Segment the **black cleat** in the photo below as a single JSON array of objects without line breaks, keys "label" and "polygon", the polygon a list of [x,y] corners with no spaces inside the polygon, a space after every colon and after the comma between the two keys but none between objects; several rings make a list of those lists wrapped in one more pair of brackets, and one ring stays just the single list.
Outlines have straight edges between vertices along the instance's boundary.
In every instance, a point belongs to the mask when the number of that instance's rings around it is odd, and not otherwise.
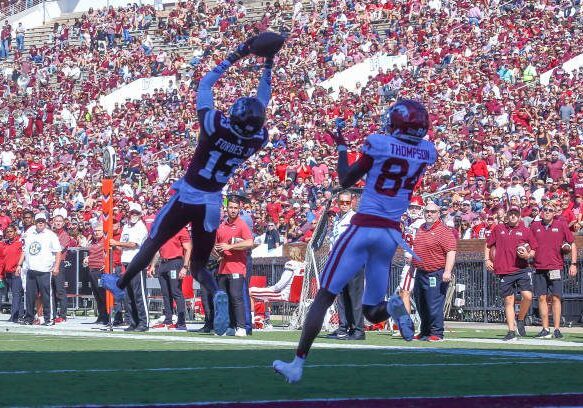
[{"label": "black cleat", "polygon": [[508,331],[508,332],[505,337],[501,340],[506,341],[515,341],[518,339],[516,335],[515,331]]},{"label": "black cleat", "polygon": [[524,337],[526,337],[527,334],[526,333],[525,324],[524,320],[517,320],[517,329],[519,336]]}]

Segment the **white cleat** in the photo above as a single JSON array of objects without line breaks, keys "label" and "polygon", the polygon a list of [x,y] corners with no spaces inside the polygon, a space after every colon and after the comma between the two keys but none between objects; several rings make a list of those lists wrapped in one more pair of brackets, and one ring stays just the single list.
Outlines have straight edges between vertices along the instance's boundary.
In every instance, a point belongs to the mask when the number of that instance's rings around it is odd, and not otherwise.
[{"label": "white cleat", "polygon": [[292,363],[286,363],[276,359],[273,363],[273,367],[274,371],[278,373],[284,377],[288,383],[295,383],[301,381],[303,371],[303,367],[300,365]]}]

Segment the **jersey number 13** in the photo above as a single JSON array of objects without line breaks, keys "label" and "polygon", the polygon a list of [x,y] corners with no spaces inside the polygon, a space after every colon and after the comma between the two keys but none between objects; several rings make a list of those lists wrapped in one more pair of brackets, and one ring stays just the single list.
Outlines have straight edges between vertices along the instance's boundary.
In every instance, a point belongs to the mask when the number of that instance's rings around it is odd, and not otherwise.
[{"label": "jersey number 13", "polygon": [[209,157],[204,168],[199,171],[199,175],[209,180],[215,179],[219,183],[226,184],[236,169],[244,160],[237,158],[232,158],[220,165],[217,165],[221,157],[222,153],[218,151],[209,151]]}]

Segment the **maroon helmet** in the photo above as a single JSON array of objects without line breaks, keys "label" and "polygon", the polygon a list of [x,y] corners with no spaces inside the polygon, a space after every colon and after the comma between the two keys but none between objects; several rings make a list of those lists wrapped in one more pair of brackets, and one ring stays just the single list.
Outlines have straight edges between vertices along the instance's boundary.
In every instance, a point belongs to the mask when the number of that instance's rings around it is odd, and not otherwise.
[{"label": "maroon helmet", "polygon": [[383,131],[392,134],[396,137],[417,143],[426,135],[429,127],[429,116],[425,107],[419,102],[407,99],[403,99],[398,101],[389,108],[383,116]]}]

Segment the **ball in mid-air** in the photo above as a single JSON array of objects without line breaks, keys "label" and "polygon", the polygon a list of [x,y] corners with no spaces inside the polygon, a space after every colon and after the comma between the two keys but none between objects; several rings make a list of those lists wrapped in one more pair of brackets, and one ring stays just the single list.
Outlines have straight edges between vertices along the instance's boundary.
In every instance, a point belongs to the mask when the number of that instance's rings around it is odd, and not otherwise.
[{"label": "ball in mid-air", "polygon": [[263,32],[255,37],[253,41],[250,45],[250,49],[251,53],[261,57],[272,57],[280,50],[283,45],[285,41],[285,36],[272,32]]}]

